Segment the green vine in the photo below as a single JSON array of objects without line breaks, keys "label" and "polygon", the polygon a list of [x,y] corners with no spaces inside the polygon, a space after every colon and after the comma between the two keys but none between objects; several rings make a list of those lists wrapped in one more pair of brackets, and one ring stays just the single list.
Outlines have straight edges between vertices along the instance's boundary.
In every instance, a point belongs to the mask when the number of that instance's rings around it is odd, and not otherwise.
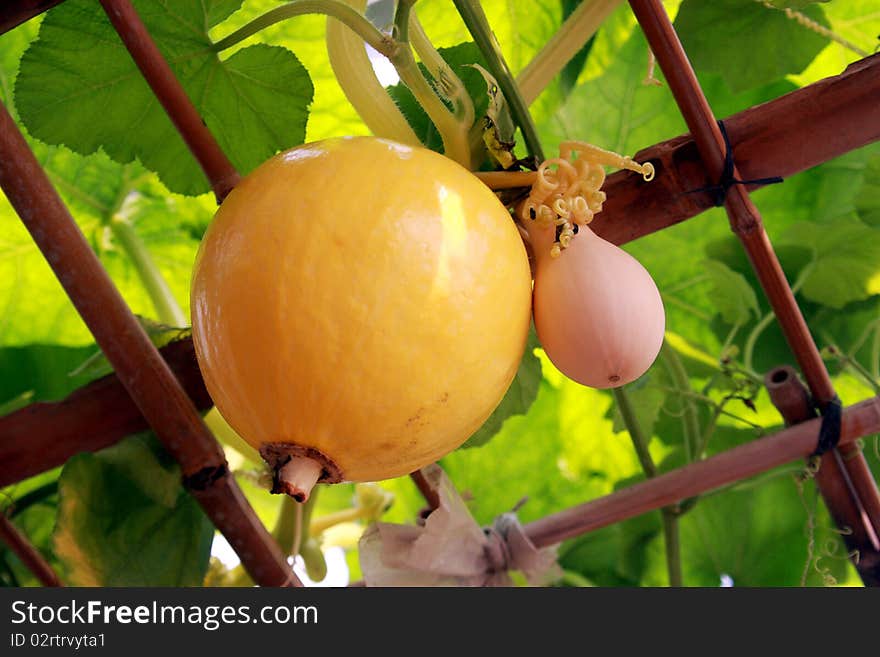
[{"label": "green vine", "polygon": [[[658,471],[648,448],[649,437],[645,435],[637,419],[634,408],[624,387],[612,388],[613,395],[624,424],[630,436],[636,453],[646,477],[650,479],[657,476]],[[665,507],[661,510],[668,577],[670,586],[675,587],[683,586],[679,524],[680,509],[676,506]]]},{"label": "green vine", "polygon": [[545,160],[536,127],[529,111],[527,103],[521,94],[518,86],[505,60],[498,44],[492,32],[487,19],[479,2],[475,0],[454,0],[455,5],[467,28],[486,60],[490,72],[495,78],[509,106],[513,119],[520,129],[529,155],[538,163]]}]

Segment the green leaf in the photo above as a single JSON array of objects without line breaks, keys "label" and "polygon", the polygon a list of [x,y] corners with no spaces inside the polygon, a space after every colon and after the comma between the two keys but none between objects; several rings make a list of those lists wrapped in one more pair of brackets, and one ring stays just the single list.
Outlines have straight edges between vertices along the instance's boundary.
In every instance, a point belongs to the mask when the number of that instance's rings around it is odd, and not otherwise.
[{"label": "green leaf", "polygon": [[651,541],[661,530],[659,514],[651,513],[639,516],[630,520],[615,524],[570,540],[561,546],[559,554],[559,564],[567,570],[572,570],[594,582],[598,586],[638,586],[642,580],[649,563],[647,551]]},{"label": "green leaf", "polygon": [[64,467],[59,483],[61,499],[54,539],[56,553],[68,570],[68,584],[80,586],[196,586],[201,584],[207,569],[214,529],[196,502],[181,486],[179,469],[157,446],[155,439],[136,435],[97,454],[81,454],[70,459]]},{"label": "green leaf", "polygon": [[[139,316],[135,316],[141,326],[145,331],[155,347],[161,348],[172,342],[191,336],[191,329],[170,326]],[[98,349],[71,371],[69,376],[87,376],[91,378],[101,377],[112,372],[113,368],[102,351]]]},{"label": "green leaf", "polygon": [[780,243],[804,247],[813,254],[813,263],[802,288],[805,297],[832,308],[842,308],[850,302],[865,299],[872,295],[880,294],[880,229],[871,227],[851,217],[842,217],[832,222],[822,223],[800,223],[793,226],[782,236]]},{"label": "green leaf", "polygon": [[[59,400],[90,381],[94,376],[84,372],[73,374],[74,369],[93,351],[91,347],[69,347],[47,344],[33,344],[25,346],[0,348],[0,402],[5,402],[24,395],[28,402]],[[0,412],[0,416],[15,410],[10,407]]]},{"label": "green leaf", "polygon": [[[39,39],[32,44],[23,57],[14,95],[23,121],[32,135],[50,144],[63,144],[83,155],[102,149],[113,159],[124,164],[136,158],[158,175],[170,190],[186,194],[199,194],[209,189],[204,175],[131,59],[99,5],[87,0],[70,0],[48,12],[40,28]],[[168,1],[140,0],[134,4],[162,52],[218,142],[241,172],[248,172],[277,151],[302,143],[313,90],[308,74],[295,56],[284,48],[259,44],[240,50],[224,61],[212,50],[207,31],[240,3],[228,1],[205,3],[195,0],[174,2],[174,11],[169,11]]]},{"label": "green leaf", "polygon": [[855,206],[860,219],[870,226],[880,226],[880,155],[876,155],[867,162],[861,186],[855,198]]},{"label": "green leaf", "polygon": [[[740,91],[770,83],[785,75],[801,73],[827,44],[828,40],[804,27],[781,11],[766,7],[754,0],[683,0],[675,21],[675,27],[690,59],[698,72],[710,72],[720,74],[732,91]],[[808,18],[827,28],[828,23],[821,8],[812,4],[801,9]]]},{"label": "green leaf", "polygon": [[536,334],[531,330],[523,357],[513,381],[498,406],[482,426],[464,443],[463,448],[478,447],[488,442],[499,432],[507,419],[512,416],[526,414],[536,398],[542,377],[541,361],[534,355],[534,350],[539,347]]},{"label": "green leaf", "polygon": [[[763,485],[701,499],[695,508],[680,520],[684,582],[690,586],[718,586],[723,574],[731,577],[735,586],[799,586],[808,558],[808,514],[804,505],[811,509],[815,496],[814,484],[806,484],[804,501],[800,496],[790,474]],[[815,519],[817,527],[814,535],[819,566],[829,568],[829,574],[840,580],[844,575],[847,563],[839,535],[829,527],[828,516],[820,502]],[[807,585],[820,587],[823,583],[812,563],[807,569]],[[835,556],[824,554],[829,546],[835,550]],[[642,582],[650,585],[658,582]]]},{"label": "green leaf", "polygon": [[743,275],[731,269],[719,260],[705,260],[703,265],[711,283],[713,297],[717,308],[725,322],[732,325],[745,323],[753,317],[760,317],[760,308],[753,288]]},{"label": "green leaf", "polygon": [[[38,146],[40,160],[121,293],[135,314],[149,318],[155,316],[155,311],[131,261],[115,242],[106,222],[117,208],[120,192],[124,195],[126,216],[153,257],[184,312],[188,309],[190,276],[199,241],[216,208],[214,200],[207,196],[192,199],[170,194],[138,165],[118,165],[102,154],[83,157],[61,148]],[[93,343],[93,339],[26,229],[7,203],[5,197],[0,196],[0,346],[22,346],[40,342],[72,346]]]}]

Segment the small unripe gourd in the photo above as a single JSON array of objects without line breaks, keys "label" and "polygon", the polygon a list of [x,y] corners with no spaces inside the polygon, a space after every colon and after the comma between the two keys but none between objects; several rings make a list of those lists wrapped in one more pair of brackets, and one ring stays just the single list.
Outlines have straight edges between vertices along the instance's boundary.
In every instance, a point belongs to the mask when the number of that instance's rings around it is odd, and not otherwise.
[{"label": "small unripe gourd", "polygon": [[440,154],[374,137],[332,139],[305,145],[272,158],[243,179],[223,202],[201,245],[194,270],[191,300],[194,346],[209,394],[228,423],[263,455],[275,472],[275,490],[304,501],[315,481],[374,481],[410,473],[458,447],[483,423],[499,403],[514,376],[523,353],[530,321],[531,279],[526,251],[508,211],[472,173]]},{"label": "small unripe gourd", "polygon": [[528,230],[535,256],[534,317],[537,336],[551,362],[566,376],[584,385],[596,388],[618,387],[637,379],[650,367],[662,346],[665,326],[665,315],[661,297],[652,277],[638,261],[623,250],[598,236],[586,226],[579,226],[578,231],[564,250],[551,256],[554,238],[554,227],[543,227],[528,221]]}]

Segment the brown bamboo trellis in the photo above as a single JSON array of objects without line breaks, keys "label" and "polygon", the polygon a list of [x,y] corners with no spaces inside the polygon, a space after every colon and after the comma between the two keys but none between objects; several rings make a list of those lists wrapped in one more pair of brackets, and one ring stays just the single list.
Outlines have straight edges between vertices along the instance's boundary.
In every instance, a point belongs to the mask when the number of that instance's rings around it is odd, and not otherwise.
[{"label": "brown bamboo trellis", "polygon": [[[116,372],[77,391],[60,403],[32,405],[0,419],[0,434],[16,438],[0,442],[0,487],[61,464],[78,451],[99,449],[150,426],[181,466],[185,485],[234,547],[257,584],[274,586],[300,583],[228,472],[222,452],[196,412],[211,406],[188,340],[158,350],[149,342],[76,226],[6,110],[0,106],[0,183]],[[548,545],[703,493],[808,455],[814,450],[821,421],[813,415],[836,397],[829,377],[745,186],[733,186],[725,203],[733,232],[740,238],[810,390],[799,388],[795,371],[777,370],[768,375],[767,387],[789,428],[526,525],[526,532],[538,546]],[[608,203],[594,224],[599,235],[621,244],[699,214],[713,205],[708,194],[684,194],[719,179],[725,147],[717,124],[660,0],[630,0],[630,5],[649,41],[691,133],[645,149],[637,157],[655,162],[659,179],[647,187],[625,172],[607,179]],[[880,138],[880,55],[852,64],[845,72],[731,117],[725,122],[736,157],[738,179],[793,174]],[[880,585],[880,494],[855,439],[880,431],[880,395],[844,409],[839,447],[825,455],[816,481],[837,526],[847,531],[846,546],[859,556],[856,566],[865,584]],[[201,119],[128,0],[100,0],[113,25],[137,65],[206,174],[220,202],[239,176]],[[46,584],[59,584],[56,576],[8,519],[0,518],[0,534]],[[11,29],[63,0],[27,0],[0,7],[0,33]],[[433,493],[416,474],[414,480],[429,500]],[[785,147],[800,144],[795,155]]]}]

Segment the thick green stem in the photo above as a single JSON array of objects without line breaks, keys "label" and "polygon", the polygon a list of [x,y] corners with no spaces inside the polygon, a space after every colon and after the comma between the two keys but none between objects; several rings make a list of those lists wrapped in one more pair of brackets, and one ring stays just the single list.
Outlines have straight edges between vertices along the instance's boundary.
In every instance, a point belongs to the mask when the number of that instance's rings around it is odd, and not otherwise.
[{"label": "thick green stem", "polygon": [[[297,534],[299,533],[302,522],[302,509],[303,505],[297,502],[292,497],[284,495],[282,500],[276,524],[272,532],[273,536],[281,549],[284,555],[290,555],[295,554],[295,549],[297,546]],[[309,504],[308,500],[305,504]]]},{"label": "thick green stem", "polygon": [[590,588],[595,587],[594,583],[579,573],[570,570],[564,569],[558,583],[560,583],[570,587],[585,588]]},{"label": "thick green stem", "polygon": [[410,12],[409,23],[409,40],[413,48],[439,87],[452,105],[455,118],[465,131],[469,130],[475,121],[475,111],[473,103],[463,83],[438,52],[424,31],[413,7]]},{"label": "thick green stem", "polygon": [[[421,142],[396,104],[379,81],[360,36],[339,20],[328,17],[326,29],[326,42],[328,57],[336,79],[349,101],[374,136],[390,139],[411,146],[420,146]],[[366,6],[366,0],[344,0],[352,9],[362,12]]]},{"label": "thick green stem", "polygon": [[613,388],[612,392],[623,422],[630,436],[639,461],[646,476],[651,479],[657,475],[657,469],[648,447],[649,437],[645,436],[639,423],[628,395],[623,387]]},{"label": "thick green stem", "polygon": [[118,213],[111,218],[109,224],[114,236],[133,264],[141,281],[149,296],[156,311],[158,320],[163,323],[175,327],[185,327],[189,325],[189,321],[174,297],[167,283],[149,252],[129,221]]},{"label": "thick green stem", "polygon": [[294,17],[309,14],[321,14],[333,17],[346,25],[359,35],[362,40],[387,57],[391,57],[398,46],[395,41],[375,28],[364,15],[344,2],[337,0],[294,0],[269,11],[254,19],[242,27],[215,43],[212,48],[218,52],[232,47],[272,25]]},{"label": "thick green stem", "polygon": [[395,67],[402,82],[407,86],[434,124],[442,138],[445,155],[471,170],[471,154],[468,136],[468,131],[470,127],[460,123],[427,81],[416,63],[409,43],[410,11],[414,0],[400,0],[395,18],[397,33],[398,49],[389,58]]},{"label": "thick green stem", "polygon": [[675,349],[665,340],[660,352],[660,356],[670,376],[673,386],[678,392],[682,407],[683,448],[688,462],[693,460],[696,443],[700,434],[698,413],[695,405],[686,393],[691,391],[689,380],[683,364]]},{"label": "thick green stem", "polygon": [[678,518],[678,514],[674,511],[664,507],[661,512],[662,515],[667,569],[670,587],[682,587],[683,583],[681,559],[681,553],[680,536]]},{"label": "thick green stem", "polygon": [[[654,478],[659,473],[648,448],[649,437],[645,435],[638,421],[633,407],[624,387],[611,389],[624,424],[630,436],[639,461],[647,478]],[[682,586],[681,556],[678,521],[679,511],[678,507],[664,507],[661,512],[664,534],[667,568],[670,586],[678,587]]]},{"label": "thick green stem", "polygon": [[20,583],[15,573],[9,565],[6,558],[7,549],[5,545],[0,545],[0,570],[2,570],[6,578],[8,583],[7,585],[13,587],[21,587]]},{"label": "thick green stem", "polygon": [[467,28],[486,60],[490,72],[495,78],[510,108],[512,116],[522,133],[529,155],[540,163],[545,159],[536,128],[528,109],[528,104],[521,94],[516,81],[504,59],[499,45],[492,32],[487,19],[479,2],[475,0],[454,0],[455,5]]},{"label": "thick green stem", "polygon": [[519,89],[525,103],[529,105],[535,101],[540,94],[589,40],[622,0],[583,0],[551,38],[516,78]]},{"label": "thick green stem", "polygon": [[11,519],[27,510],[28,508],[41,503],[58,493],[58,482],[56,480],[43,485],[28,492],[15,500],[10,504],[11,510],[7,515]]}]

